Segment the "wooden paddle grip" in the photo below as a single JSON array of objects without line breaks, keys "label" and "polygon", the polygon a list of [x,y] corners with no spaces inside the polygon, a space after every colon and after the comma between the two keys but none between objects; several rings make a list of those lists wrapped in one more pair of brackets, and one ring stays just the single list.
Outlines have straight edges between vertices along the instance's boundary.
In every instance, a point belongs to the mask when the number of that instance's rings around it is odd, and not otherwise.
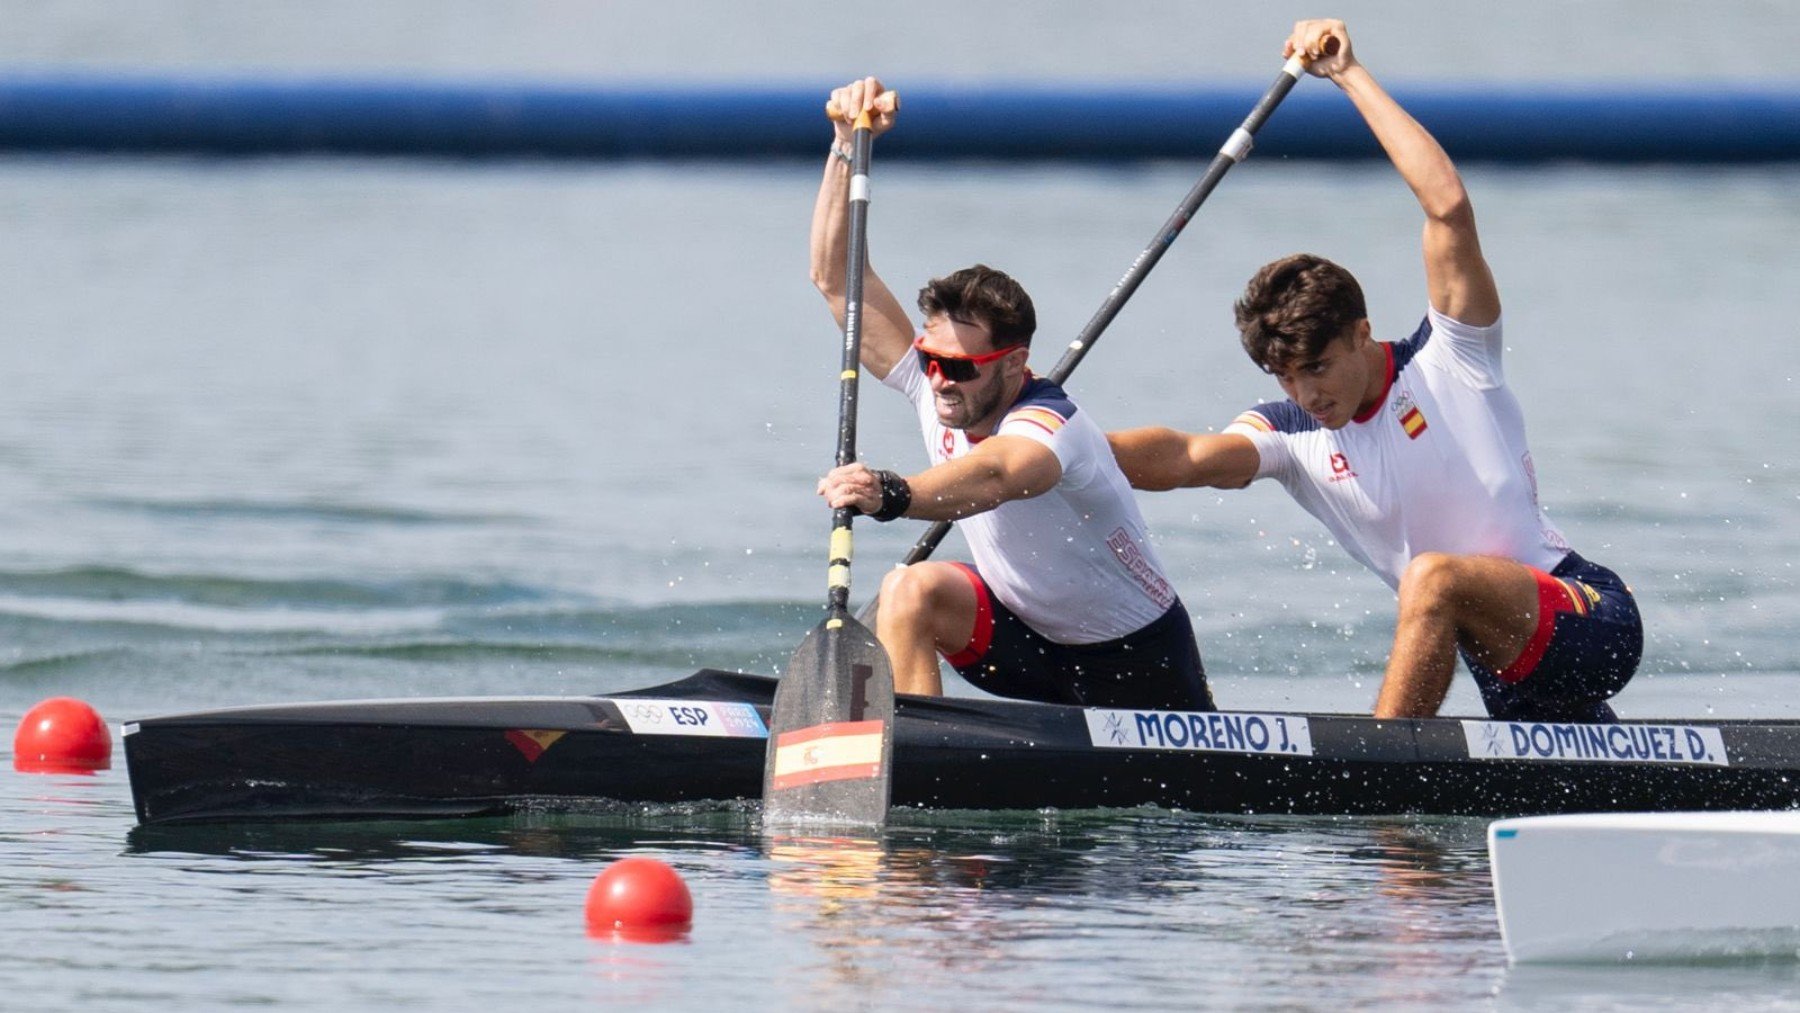
[{"label": "wooden paddle grip", "polygon": [[[876,111],[887,114],[896,113],[899,109],[900,101],[897,91],[887,91],[877,98],[875,104]],[[833,120],[844,119],[843,112],[835,101],[828,101],[825,106],[825,111],[828,118]]]}]

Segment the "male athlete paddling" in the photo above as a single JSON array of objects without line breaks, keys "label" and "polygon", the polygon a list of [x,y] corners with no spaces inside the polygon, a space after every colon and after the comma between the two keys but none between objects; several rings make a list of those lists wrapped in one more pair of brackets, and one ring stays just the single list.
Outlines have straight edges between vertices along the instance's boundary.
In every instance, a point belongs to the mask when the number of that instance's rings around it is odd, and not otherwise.
[{"label": "male athlete paddling", "polygon": [[[976,687],[1006,697],[1098,706],[1207,710],[1213,707],[1188,616],[1147,539],[1144,522],[1099,426],[1056,385],[1032,375],[1026,364],[1036,318],[1030,298],[1015,279],[978,264],[931,281],[918,295],[924,326],[917,335],[897,298],[871,269],[865,273],[861,353],[862,367],[915,403],[933,467],[906,477],[853,464],[831,470],[818,485],[830,507],[851,506],[877,519],[960,520],[976,565],[929,561],[892,571],[882,582],[876,633],[892,659],[897,692],[941,694],[940,653]],[[811,224],[811,276],[840,322],[844,322],[849,173],[844,151],[854,119],[868,109],[877,136],[892,127],[895,118],[881,82],[869,77],[835,90],[830,99],[840,114]]]},{"label": "male athlete paddling", "polygon": [[1308,55],[1308,72],[1331,80],[1347,94],[1423,207],[1428,313],[1410,339],[1375,343],[1360,287],[1347,270],[1306,253],[1269,263],[1256,273],[1234,309],[1242,343],[1256,365],[1276,377],[1288,400],[1256,406],[1215,436],[1152,428],[1110,434],[1120,464],[1136,488],[1164,490],[1184,486],[1242,487],[1259,478],[1274,477],[1358,559],[1399,591],[1395,641],[1373,714],[1378,717],[1432,717],[1449,691],[1459,650],[1475,676],[1489,714],[1499,718],[1614,721],[1607,702],[1634,674],[1642,648],[1641,622],[1631,592],[1613,572],[1578,556],[1542,512],[1520,405],[1504,383],[1500,298],[1478,241],[1474,215],[1459,175],[1439,144],[1381,88],[1357,60],[1343,22],[1316,19],[1297,24],[1283,51]]}]

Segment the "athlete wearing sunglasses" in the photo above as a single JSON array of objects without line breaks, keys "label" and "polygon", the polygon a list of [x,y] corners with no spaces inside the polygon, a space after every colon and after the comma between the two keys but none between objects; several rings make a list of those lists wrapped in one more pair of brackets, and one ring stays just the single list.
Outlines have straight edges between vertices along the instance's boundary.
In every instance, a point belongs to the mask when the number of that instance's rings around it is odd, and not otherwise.
[{"label": "athlete wearing sunglasses", "polygon": [[912,343],[921,369],[927,377],[953,382],[968,382],[979,378],[981,366],[1002,359],[1012,352],[1015,348],[1004,348],[997,351],[980,355],[965,355],[926,348],[926,335],[922,334]]},{"label": "athlete wearing sunglasses", "polygon": [[[983,264],[930,281],[918,294],[924,327],[917,333],[897,297],[872,270],[864,278],[861,361],[867,372],[909,397],[917,411],[932,466],[909,476],[853,464],[832,470],[818,485],[830,507],[851,506],[878,519],[959,520],[974,564],[928,561],[892,571],[882,582],[875,631],[892,658],[898,692],[941,694],[940,655],[976,687],[1006,697],[1098,706],[1195,710],[1213,709],[1192,627],[1149,542],[1143,519],[1099,427],[1060,387],[1032,374],[1026,364],[1036,321],[1031,299],[1014,279]],[[836,90],[831,98],[847,119],[838,120],[812,222],[812,278],[842,325],[845,311],[849,169],[844,154],[854,117],[869,109],[877,136],[894,124],[879,82],[871,77]]]}]

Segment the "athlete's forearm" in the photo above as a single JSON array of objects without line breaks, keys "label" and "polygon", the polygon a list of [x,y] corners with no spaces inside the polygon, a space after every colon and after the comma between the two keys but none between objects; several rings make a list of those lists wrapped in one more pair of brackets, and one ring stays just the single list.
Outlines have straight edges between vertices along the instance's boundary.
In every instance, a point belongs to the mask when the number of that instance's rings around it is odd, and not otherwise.
[{"label": "athlete's forearm", "polygon": [[1108,439],[1121,469],[1133,488],[1146,491],[1164,491],[1185,487],[1242,488],[1254,479],[1260,463],[1259,452],[1248,438],[1235,434],[1190,434],[1164,427],[1149,427],[1109,433]]},{"label": "athlete's forearm", "polygon": [[1107,433],[1107,437],[1118,464],[1133,488],[1146,491],[1166,491],[1188,485],[1188,456],[1185,450],[1189,435],[1166,427],[1147,427]]},{"label": "athlete's forearm", "polygon": [[1470,213],[1466,191],[1454,164],[1437,140],[1386,91],[1359,62],[1332,78],[1351,100],[1394,165],[1415,195],[1428,217],[1442,221]]},{"label": "athlete's forearm", "polygon": [[[850,206],[848,191],[851,173],[849,163],[835,152],[845,147],[840,141],[827,156],[811,224],[810,243],[810,279],[825,299],[840,328],[846,320]],[[911,343],[912,325],[901,304],[865,259],[863,279],[861,363],[878,379],[884,378]]]},{"label": "athlete's forearm", "polygon": [[828,153],[812,219],[810,241],[811,278],[841,324],[844,314],[846,270],[848,251],[848,197],[849,165],[834,154]]},{"label": "athlete's forearm", "polygon": [[1475,326],[1487,326],[1499,318],[1500,302],[1497,288],[1480,246],[1472,205],[1454,164],[1436,139],[1392,98],[1360,64],[1354,63],[1332,77],[1351,99],[1426,213],[1422,239],[1430,304],[1440,312]]},{"label": "athlete's forearm", "polygon": [[[1061,478],[1061,466],[1052,452],[1038,443],[1014,453],[991,452],[986,449],[940,464],[906,479],[912,490],[912,503],[904,516],[915,519],[955,521],[990,510],[1007,502],[1035,497],[1051,490]],[[997,437],[1001,439],[1023,440],[1019,437]]]}]

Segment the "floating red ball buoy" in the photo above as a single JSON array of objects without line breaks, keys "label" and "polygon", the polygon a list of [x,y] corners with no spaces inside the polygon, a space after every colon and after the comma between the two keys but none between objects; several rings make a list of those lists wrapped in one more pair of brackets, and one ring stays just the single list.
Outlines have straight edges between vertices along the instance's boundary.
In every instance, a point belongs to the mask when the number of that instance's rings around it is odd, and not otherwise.
[{"label": "floating red ball buoy", "polygon": [[112,742],[109,730],[95,709],[85,702],[67,697],[46,699],[32,707],[22,719],[14,737],[14,769],[32,773],[89,773],[110,768]]},{"label": "floating red ball buoy", "polygon": [[651,858],[632,857],[618,861],[600,873],[590,887],[586,902],[586,915],[590,934],[644,942],[663,942],[683,938],[692,923],[693,905],[689,890],[679,874],[667,864]]}]

